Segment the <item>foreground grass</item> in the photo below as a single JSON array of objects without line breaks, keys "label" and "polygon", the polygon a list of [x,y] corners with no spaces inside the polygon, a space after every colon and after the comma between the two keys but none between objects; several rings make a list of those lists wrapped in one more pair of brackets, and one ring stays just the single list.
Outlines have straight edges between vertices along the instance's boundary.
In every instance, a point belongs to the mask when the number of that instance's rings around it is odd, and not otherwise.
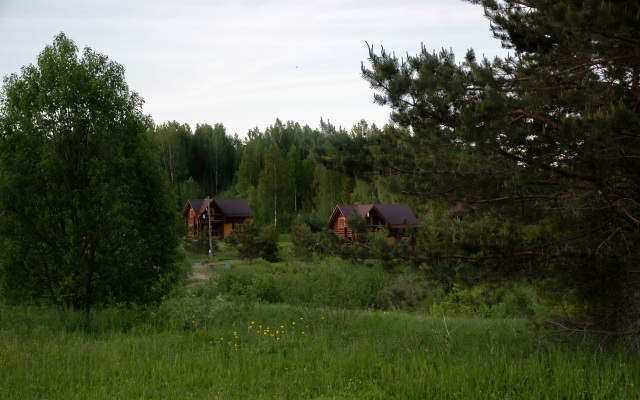
[{"label": "foreground grass", "polygon": [[297,399],[526,399],[592,399],[639,398],[640,370],[637,364],[616,353],[595,357],[591,350],[577,346],[553,347],[536,343],[529,337],[525,320],[447,318],[445,327],[444,319],[397,312],[335,312],[276,305],[238,305],[213,300],[205,302],[211,322],[204,324],[200,316],[190,320],[189,310],[172,309],[172,313],[108,310],[97,313],[88,327],[78,320],[49,309],[0,306],[0,398],[41,399],[255,399],[274,398]]}]

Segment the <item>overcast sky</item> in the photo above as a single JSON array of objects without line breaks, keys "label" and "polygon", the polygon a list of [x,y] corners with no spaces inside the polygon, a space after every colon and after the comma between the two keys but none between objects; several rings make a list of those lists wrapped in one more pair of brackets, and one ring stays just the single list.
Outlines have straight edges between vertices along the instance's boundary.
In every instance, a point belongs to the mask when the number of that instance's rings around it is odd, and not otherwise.
[{"label": "overcast sky", "polygon": [[126,82],[146,100],[144,110],[158,124],[171,120],[189,124],[194,130],[197,123],[222,123],[229,133],[244,137],[249,129],[257,127],[262,131],[278,118],[317,128],[321,117],[348,130],[361,119],[380,126],[387,122],[390,110],[373,104],[374,93],[360,75],[361,62],[367,63],[368,52],[365,42],[399,55],[418,53],[422,42],[428,50],[453,49],[458,60],[462,60],[467,50],[472,47],[478,56],[504,55],[499,42],[493,39],[481,7],[454,0],[195,0],[0,0],[0,77],[18,72],[22,66],[35,63],[37,56],[59,32],[64,32],[81,49],[87,46],[126,67]]}]

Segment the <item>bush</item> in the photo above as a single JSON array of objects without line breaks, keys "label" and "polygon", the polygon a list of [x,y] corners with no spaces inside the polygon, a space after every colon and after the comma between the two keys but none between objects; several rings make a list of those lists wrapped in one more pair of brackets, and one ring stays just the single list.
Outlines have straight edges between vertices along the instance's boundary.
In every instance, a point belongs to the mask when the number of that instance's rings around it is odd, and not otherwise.
[{"label": "bush", "polygon": [[291,231],[291,238],[294,254],[297,259],[303,261],[308,262],[312,260],[314,247],[316,243],[315,235],[313,234],[301,215],[298,215],[294,221]]},{"label": "bush", "polygon": [[276,227],[273,225],[269,225],[263,229],[258,237],[257,244],[259,251],[259,255],[264,259],[270,262],[274,262],[279,260],[279,247],[278,249],[279,234]]},{"label": "bush", "polygon": [[[209,238],[207,234],[203,233],[204,234],[192,236],[188,235],[183,238],[183,245],[186,250],[192,253],[203,255],[209,255]],[[218,252],[219,248],[218,241],[212,238],[211,243],[211,247],[212,256]]]},{"label": "bush", "polygon": [[327,260],[318,263],[308,264],[296,262],[289,264],[276,263],[272,264],[266,262],[252,265],[237,264],[226,270],[222,271],[218,280],[210,283],[212,296],[221,296],[226,299],[240,301],[238,300],[264,301],[274,303],[288,302],[292,304],[319,307],[333,307],[350,309],[374,306],[376,298],[381,289],[389,284],[391,276],[378,267],[371,267],[349,261]]},{"label": "bush", "polygon": [[241,302],[246,301],[255,302],[264,301],[272,303],[277,303],[282,302],[281,290],[283,290],[282,286],[277,284],[276,280],[278,275],[268,263],[259,263],[258,265],[236,264],[229,268],[222,271],[217,281],[210,283],[211,291],[213,296],[221,296],[227,299]]},{"label": "bush", "polygon": [[431,313],[437,315],[445,312],[456,315],[463,315],[487,317],[491,316],[498,317],[530,316],[535,314],[536,308],[536,291],[532,286],[524,285],[516,285],[509,287],[496,287],[487,284],[466,288],[454,286],[442,302],[433,304],[430,309]]},{"label": "bush", "polygon": [[382,309],[388,309],[392,308],[413,311],[423,308],[424,302],[430,292],[436,288],[431,287],[425,277],[414,273],[405,274],[403,273],[396,278],[391,285],[384,287],[377,295],[375,301],[376,307]]},{"label": "bush", "polygon": [[249,219],[244,224],[243,231],[233,231],[226,241],[227,246],[237,249],[239,259],[251,261],[256,258],[261,257],[270,262],[274,262],[279,260],[278,247],[279,234],[275,226],[267,226],[260,231],[258,226],[253,219]]}]

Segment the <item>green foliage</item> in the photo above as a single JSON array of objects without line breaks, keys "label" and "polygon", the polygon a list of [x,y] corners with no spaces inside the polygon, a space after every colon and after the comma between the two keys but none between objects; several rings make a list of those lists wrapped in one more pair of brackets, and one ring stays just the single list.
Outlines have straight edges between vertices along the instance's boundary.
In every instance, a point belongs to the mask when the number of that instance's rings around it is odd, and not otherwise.
[{"label": "green foliage", "polygon": [[178,197],[179,201],[178,206],[180,210],[184,208],[186,204],[188,199],[200,199],[205,197],[204,192],[201,188],[199,184],[191,177],[190,177],[178,185]]},{"label": "green foliage", "polygon": [[289,196],[289,190],[286,169],[287,165],[276,143],[272,143],[266,153],[264,167],[260,173],[259,178],[259,182],[256,193],[258,197],[257,205],[254,202],[259,221],[263,224],[271,224],[278,225],[278,220],[288,219],[285,210],[291,210],[291,202]]},{"label": "green foliage", "polygon": [[239,259],[243,260],[247,259],[249,261],[259,257],[260,251],[258,244],[258,240],[259,228],[254,219],[248,219],[243,225],[243,230],[233,230],[226,240],[227,245],[237,249]]},{"label": "green foliage", "polygon": [[212,287],[212,297],[219,295],[231,300],[250,295],[256,300],[275,303],[285,302],[308,307],[324,307],[351,310],[375,305],[375,300],[378,293],[389,281],[389,275],[381,270],[349,261],[325,260],[320,263],[299,263],[287,264],[277,263],[239,264],[222,271],[218,280]]},{"label": "green foliage", "polygon": [[316,238],[302,216],[298,215],[294,221],[291,230],[291,239],[295,256],[298,260],[308,262],[312,260],[313,256],[313,251],[316,244]]},{"label": "green foliage", "polygon": [[430,283],[426,278],[424,274],[410,273],[402,273],[396,277],[394,281],[382,289],[377,295],[375,301],[377,308],[386,310],[391,309],[397,309],[411,311],[428,310],[431,304],[438,304],[443,300],[444,296],[442,289]]},{"label": "green foliage", "polygon": [[14,74],[5,79],[0,102],[0,237],[4,246],[0,269],[2,295],[16,302],[43,301],[89,312],[93,305],[155,302],[167,294],[181,275],[180,231],[167,183],[146,134],[151,122],[142,113],[142,99],[129,89],[124,79],[124,67],[87,48],[79,59],[76,45],[62,33],[39,55],[37,65],[24,66],[20,75]]},{"label": "green foliage", "polygon": [[292,145],[287,154],[286,160],[287,168],[288,187],[293,193],[293,207],[294,213],[298,211],[300,200],[300,195],[304,192],[305,186],[305,173],[300,155],[300,153],[295,145]]},{"label": "green foliage", "polygon": [[152,128],[147,132],[158,149],[161,163],[163,169],[169,178],[171,186],[173,187],[183,180],[188,172],[187,167],[187,145],[191,135],[190,127],[186,124],[182,125],[175,121],[171,121]]},{"label": "green foliage", "polygon": [[275,225],[269,225],[264,227],[258,237],[258,245],[260,253],[260,257],[270,262],[274,262],[279,260],[279,249],[278,245],[279,237],[279,233]]},{"label": "green foliage", "polygon": [[185,250],[192,253],[200,255],[209,255],[211,250],[211,257],[215,256],[220,250],[219,242],[215,238],[211,238],[211,249],[210,248],[210,243],[208,235],[204,233],[200,235],[186,235],[183,239],[183,245]]},{"label": "green foliage", "polygon": [[234,145],[234,139],[228,136],[223,125],[218,123],[213,126],[206,124],[197,124],[191,141],[192,143],[190,148],[192,156],[190,164],[191,176],[201,183],[205,191],[210,197],[214,197],[226,189],[231,185],[233,178],[235,169],[236,148]]},{"label": "green foliage", "polygon": [[242,302],[246,301],[257,302],[261,301],[273,303],[279,303],[283,301],[282,294],[282,287],[276,283],[277,276],[273,273],[278,270],[267,263],[259,263],[257,264],[237,264],[221,272],[218,279],[210,289],[213,296],[222,296],[227,299]]},{"label": "green foliage", "polygon": [[336,205],[342,203],[341,192],[342,194],[342,174],[337,171],[331,170],[322,165],[318,164],[316,167],[314,184],[317,186],[316,193],[314,200],[315,208],[324,221],[328,221],[331,214]]},{"label": "green foliage", "polygon": [[[370,254],[369,258],[371,258],[388,263],[390,262],[394,255],[396,245],[388,243],[389,232],[386,227],[381,227],[368,233],[366,237],[366,242],[370,250]],[[402,243],[401,241],[398,246]]]},{"label": "green foliage", "polygon": [[519,285],[510,288],[502,287],[493,287],[489,285],[477,285],[471,288],[453,287],[442,301],[432,304],[430,308],[431,315],[439,315],[443,313],[450,315],[463,315],[489,317],[525,317],[532,316],[541,308],[537,306],[537,297],[536,292],[531,286]]},{"label": "green foliage", "polygon": [[571,319],[566,323],[573,329],[590,329],[637,335],[640,310],[637,273],[638,253],[631,250],[640,241],[640,188],[638,152],[640,141],[637,87],[640,80],[637,46],[639,30],[628,28],[637,25],[638,4],[628,1],[613,2],[568,0],[564,1],[520,2],[477,0],[472,3],[482,4],[496,37],[516,54],[510,58],[478,61],[472,50],[458,63],[450,51],[431,53],[424,47],[419,54],[398,59],[393,53],[369,51],[370,66],[362,68],[363,76],[377,92],[375,102],[392,107],[391,119],[402,128],[390,128],[365,143],[363,165],[375,165],[378,173],[390,176],[377,191],[382,202],[388,193],[409,193],[425,200],[439,196],[455,213],[433,227],[427,227],[421,264],[436,277],[453,273],[460,284],[535,279],[559,301],[573,303]]},{"label": "green foliage", "polygon": [[261,230],[254,219],[250,219],[245,222],[242,231],[233,231],[226,240],[227,245],[237,249],[238,251],[238,258],[242,260],[247,260],[250,262],[254,259],[261,257],[270,262],[274,262],[279,260],[279,251],[278,246],[279,234],[275,226],[271,225],[265,227]]}]

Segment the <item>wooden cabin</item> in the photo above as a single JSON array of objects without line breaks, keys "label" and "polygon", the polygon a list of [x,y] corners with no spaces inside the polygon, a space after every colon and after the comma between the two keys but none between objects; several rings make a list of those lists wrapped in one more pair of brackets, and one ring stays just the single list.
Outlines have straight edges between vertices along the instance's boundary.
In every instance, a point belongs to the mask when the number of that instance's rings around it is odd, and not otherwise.
[{"label": "wooden cabin", "polygon": [[406,226],[416,229],[420,228],[419,222],[407,204],[363,204],[357,203],[352,205],[337,205],[334,210],[329,221],[329,227],[339,238],[354,242],[356,234],[348,225],[348,220],[355,214],[363,220],[365,232],[371,232],[383,226],[387,228],[389,232],[388,243],[394,243],[397,239],[412,241],[409,232],[406,232]]},{"label": "wooden cabin", "polygon": [[206,233],[209,226],[209,217],[211,220],[211,228],[212,236],[221,240],[225,238],[234,230],[241,230],[245,220],[255,217],[245,199],[212,199],[208,198],[206,199],[189,199],[184,207],[182,215],[188,227],[189,234],[195,235],[199,235],[204,232]]}]

